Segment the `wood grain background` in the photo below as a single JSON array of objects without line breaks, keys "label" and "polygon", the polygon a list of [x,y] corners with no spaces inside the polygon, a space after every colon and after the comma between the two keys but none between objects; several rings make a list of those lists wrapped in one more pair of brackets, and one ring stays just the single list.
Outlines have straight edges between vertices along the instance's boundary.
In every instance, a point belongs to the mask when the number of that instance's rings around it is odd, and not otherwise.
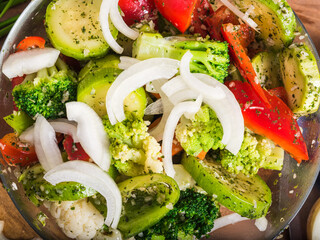
[{"label": "wood grain background", "polygon": [[[15,207],[4,188],[1,185],[0,190],[0,220],[5,220],[4,232],[5,236],[11,239],[31,239],[38,236],[32,229],[25,221]],[[320,53],[320,0],[287,0],[292,7],[300,18],[307,29],[312,38],[315,45]],[[13,15],[22,10],[26,5],[21,5],[10,11],[9,15]]]}]

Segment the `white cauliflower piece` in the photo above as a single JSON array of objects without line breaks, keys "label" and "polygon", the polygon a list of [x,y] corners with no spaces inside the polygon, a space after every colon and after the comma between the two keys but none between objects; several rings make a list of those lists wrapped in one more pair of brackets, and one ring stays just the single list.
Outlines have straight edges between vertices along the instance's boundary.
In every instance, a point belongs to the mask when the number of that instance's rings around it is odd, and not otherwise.
[{"label": "white cauliflower piece", "polygon": [[92,239],[96,234],[97,230],[101,229],[104,223],[104,218],[96,208],[85,198],[77,201],[62,201],[61,203],[55,202],[46,202],[45,205],[49,210],[52,216],[55,218],[58,225],[60,227],[67,237],[75,239],[82,240]]},{"label": "white cauliflower piece", "polygon": [[163,162],[159,160],[161,157],[161,147],[154,137],[150,136],[148,136],[143,142],[143,150],[144,148],[146,158],[145,163],[145,172],[150,172],[150,171],[154,173],[163,173]]}]

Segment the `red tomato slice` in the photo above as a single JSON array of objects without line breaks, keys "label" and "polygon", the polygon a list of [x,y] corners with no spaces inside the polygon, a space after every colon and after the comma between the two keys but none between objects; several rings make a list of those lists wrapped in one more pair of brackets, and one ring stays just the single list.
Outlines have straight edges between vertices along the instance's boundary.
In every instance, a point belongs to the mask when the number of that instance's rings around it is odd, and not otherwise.
[{"label": "red tomato slice", "polygon": [[203,38],[207,36],[208,34],[208,32],[205,23],[205,19],[208,17],[213,15],[214,13],[214,11],[211,5],[208,1],[209,0],[198,0],[195,6],[191,21],[191,25],[189,29],[193,34],[200,34]]},{"label": "red tomato slice", "polygon": [[22,51],[23,51],[34,48],[44,48],[45,46],[45,39],[41,38],[43,37],[35,36],[29,36],[31,37],[27,37],[20,42],[17,46],[16,50],[17,52]]},{"label": "red tomato slice", "polygon": [[155,5],[164,18],[165,18],[175,26],[180,32],[184,33],[189,27],[191,23],[192,14],[195,8],[197,1],[202,1],[200,0],[155,0]]},{"label": "red tomato slice", "polygon": [[151,20],[155,21],[157,17],[157,13],[154,1],[152,0],[119,0],[119,6],[122,11],[124,15],[123,18],[127,25],[131,25],[135,23],[142,22],[140,21],[145,20],[149,21]]},{"label": "red tomato slice", "polygon": [[17,136],[13,133],[10,133],[6,135],[1,139],[0,140],[0,151],[5,161],[8,165],[13,166],[19,165],[22,166],[26,166],[34,162],[37,162],[38,160],[36,155],[34,146],[32,146],[26,143],[22,143]]},{"label": "red tomato slice", "polygon": [[90,158],[79,143],[75,143],[70,135],[65,135],[65,138],[63,142],[63,145],[66,152],[69,160],[79,160],[88,161]]},{"label": "red tomato slice", "polygon": [[232,91],[240,105],[244,119],[246,127],[258,134],[268,138],[280,146],[285,150],[299,163],[303,160],[309,160],[308,151],[298,124],[292,112],[286,104],[279,98],[265,91],[265,95],[271,106],[266,105],[258,96],[249,83],[240,81],[230,81],[225,83],[228,88]]}]

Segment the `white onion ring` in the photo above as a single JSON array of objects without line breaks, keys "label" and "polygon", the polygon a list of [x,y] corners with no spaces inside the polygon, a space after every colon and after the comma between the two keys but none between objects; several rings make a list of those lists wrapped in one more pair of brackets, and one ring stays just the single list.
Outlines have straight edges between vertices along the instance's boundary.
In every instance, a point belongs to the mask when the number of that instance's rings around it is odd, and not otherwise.
[{"label": "white onion ring", "polygon": [[106,133],[101,119],[94,110],[90,108],[87,104],[80,102],[67,102],[66,105],[67,116],[69,120],[75,121],[78,123],[77,130],[77,134],[79,141],[81,145],[85,151],[96,164],[104,170],[108,171],[111,161],[111,156],[109,150],[109,140]]},{"label": "white onion ring", "polygon": [[154,58],[141,61],[133,65],[126,70],[121,73],[112,84],[107,93],[106,100],[106,106],[109,119],[112,125],[116,124],[118,120],[120,122],[125,119],[123,104],[125,97],[133,91],[141,87],[147,83],[155,80],[164,78],[168,79],[174,76],[178,71],[179,61],[177,60],[166,58]]},{"label": "white onion ring", "polygon": [[103,0],[100,7],[99,18],[100,25],[102,32],[103,35],[106,41],[109,45],[116,53],[120,54],[122,53],[124,49],[118,44],[112,35],[110,30],[109,21],[109,14],[111,10],[111,4],[112,4],[111,0]]},{"label": "white onion ring", "polygon": [[60,51],[56,49],[52,48],[37,48],[29,50],[18,52],[11,54],[5,61],[2,67],[2,72],[9,78],[17,77],[18,76],[22,76],[26,74],[31,74],[37,72],[42,69],[52,67],[56,62],[60,53]]},{"label": "white onion ring", "polygon": [[179,121],[181,116],[186,113],[191,114],[196,114],[200,109],[202,101],[202,96],[200,95],[195,102],[193,101],[182,102],[176,105],[172,110],[166,122],[166,123],[163,135],[162,148],[162,152],[164,156],[163,162],[165,171],[167,175],[173,178],[174,178],[175,172],[172,161],[172,145],[176,126]]},{"label": "white onion ring", "polygon": [[88,162],[77,160],[66,162],[54,168],[48,172],[44,175],[44,179],[50,183],[54,185],[63,182],[77,182],[91,188],[96,190],[98,192],[103,196],[104,196],[107,202],[107,216],[105,220],[105,224],[115,229],[116,229],[120,218],[122,207],[122,201],[121,194],[116,184],[110,176],[100,168],[94,164]]},{"label": "white onion ring", "polygon": [[[68,119],[57,119],[53,120],[49,120],[50,125],[52,126],[55,132],[61,133],[65,134],[70,135],[75,143],[79,142],[79,140],[77,136],[77,127],[75,123],[67,120]],[[34,126],[30,126],[32,127],[27,128],[19,137],[20,140],[24,142],[27,142],[31,144],[34,144]]]},{"label": "white onion ring", "polygon": [[136,31],[130,28],[124,21],[120,13],[118,8],[118,4],[119,0],[107,0],[110,1],[111,6],[110,11],[110,16],[111,20],[114,25],[122,34],[131,39],[134,40],[139,36],[139,33]]},{"label": "white onion ring", "polygon": [[126,56],[121,56],[120,59],[120,63],[118,65],[119,68],[124,70],[137,63],[141,61],[139,60],[138,59]]},{"label": "white onion ring", "polygon": [[34,127],[34,140],[35,150],[40,163],[46,172],[57,166],[63,163],[63,162],[60,150],[57,144],[57,142],[54,129],[52,127],[48,122],[42,115],[38,115]]},{"label": "white onion ring", "polygon": [[182,78],[188,86],[191,89],[197,92],[203,96],[204,97],[210,99],[222,99],[225,97],[225,93],[218,87],[214,87],[210,85],[208,85],[201,81],[196,78],[190,71],[190,60],[191,62],[193,56],[191,52],[187,51],[183,56],[180,63],[180,73]]},{"label": "white onion ring", "polygon": [[158,142],[162,140],[163,138],[163,132],[168,118],[170,113],[174,106],[169,100],[167,96],[163,92],[161,89],[161,85],[162,86],[165,84],[166,80],[162,80],[164,79],[160,80],[152,81],[153,85],[158,92],[162,100],[163,114],[159,123],[153,128],[149,131],[149,134],[155,138]]}]

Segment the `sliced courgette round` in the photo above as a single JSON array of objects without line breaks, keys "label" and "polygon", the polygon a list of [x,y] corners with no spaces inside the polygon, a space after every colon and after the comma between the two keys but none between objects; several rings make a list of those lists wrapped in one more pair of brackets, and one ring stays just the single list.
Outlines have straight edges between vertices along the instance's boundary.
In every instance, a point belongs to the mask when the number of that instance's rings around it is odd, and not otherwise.
[{"label": "sliced courgette round", "polygon": [[[120,61],[118,57],[112,55],[108,55],[107,57],[101,59],[89,61],[87,65],[81,70],[79,75],[81,76],[77,91],[77,101],[87,103],[90,107],[94,109],[99,116],[102,117],[107,114],[105,102],[107,92],[116,77],[123,71],[117,67]],[[134,113],[138,117],[143,117],[144,113],[147,103],[147,99],[145,91],[143,88],[139,88],[132,92],[125,98],[124,103],[124,111]]]},{"label": "sliced courgette round", "polygon": [[252,60],[252,64],[257,74],[257,76],[260,81],[261,86],[266,88],[269,89],[275,88],[283,85],[281,79],[279,63],[277,53],[273,52],[259,52]]},{"label": "sliced courgette round", "polygon": [[23,173],[19,178],[19,182],[22,183],[28,197],[35,205],[39,205],[41,201],[45,200],[52,201],[74,201],[88,197],[98,193],[93,189],[85,186],[79,183],[73,182],[65,182],[53,185],[48,182],[43,178],[44,174],[44,170],[40,164],[37,164],[27,169]]},{"label": "sliced courgette round", "polygon": [[236,0],[236,4],[241,10],[246,11],[250,9],[251,14],[250,15],[257,24],[259,29],[259,37],[264,40],[265,44],[269,47],[276,49],[280,49],[291,44],[295,36],[294,33],[296,26],[296,20],[293,12],[286,0]]},{"label": "sliced courgette round", "polygon": [[317,111],[319,107],[320,101],[320,78],[317,63],[313,54],[310,50],[309,47],[303,44],[304,45],[294,46],[284,50],[280,55],[280,68],[285,89],[286,89],[290,107],[293,112],[298,115],[305,115],[313,113]]},{"label": "sliced courgette round", "polygon": [[271,191],[264,181],[257,175],[249,177],[242,174],[234,175],[228,172],[218,163],[212,160],[206,160],[202,161],[192,156],[188,156],[184,155],[182,159],[182,164],[185,168],[192,176],[200,187],[204,189],[208,194],[216,197],[217,202],[218,202],[229,209],[245,217],[253,219],[259,218],[266,215],[272,200]]},{"label": "sliced courgette round", "polygon": [[[104,38],[100,27],[99,18],[99,11],[102,0],[93,0],[89,1],[77,0],[69,1],[71,0],[54,0],[48,5],[45,18],[46,31],[51,42],[54,47],[62,52],[64,55],[72,57],[79,60],[86,60],[92,58],[104,56],[109,51],[109,46]],[[113,37],[116,37],[118,33],[115,27],[110,22],[110,29]]]},{"label": "sliced courgette round", "polygon": [[[162,174],[149,174],[131,178],[120,183],[118,185],[122,198],[123,209],[118,228],[125,238],[133,236],[145,230],[155,224],[168,213],[179,199],[180,195],[180,191],[178,186],[174,179]],[[96,198],[90,198],[90,200],[97,209],[106,217],[107,210],[104,198],[98,194]]]}]

